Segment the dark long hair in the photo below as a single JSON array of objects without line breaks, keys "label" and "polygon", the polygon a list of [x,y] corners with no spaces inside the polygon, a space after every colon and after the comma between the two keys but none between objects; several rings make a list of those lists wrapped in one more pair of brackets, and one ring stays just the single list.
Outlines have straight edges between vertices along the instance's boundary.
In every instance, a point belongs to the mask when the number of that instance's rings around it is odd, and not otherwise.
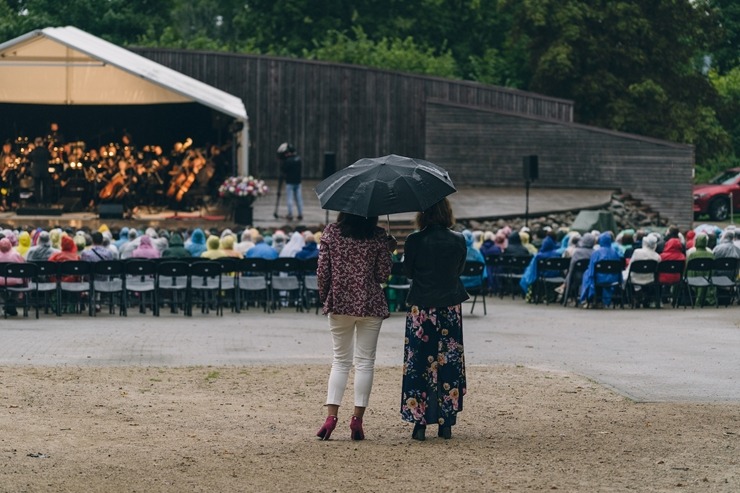
[{"label": "dark long hair", "polygon": [[337,217],[337,222],[342,236],[357,239],[371,239],[375,234],[378,221],[378,216],[368,218],[348,213],[340,212]]},{"label": "dark long hair", "polygon": [[451,228],[455,223],[455,219],[449,202],[447,198],[444,198],[424,211],[417,213],[416,220],[417,229],[421,230],[430,225],[437,225],[447,228]]}]

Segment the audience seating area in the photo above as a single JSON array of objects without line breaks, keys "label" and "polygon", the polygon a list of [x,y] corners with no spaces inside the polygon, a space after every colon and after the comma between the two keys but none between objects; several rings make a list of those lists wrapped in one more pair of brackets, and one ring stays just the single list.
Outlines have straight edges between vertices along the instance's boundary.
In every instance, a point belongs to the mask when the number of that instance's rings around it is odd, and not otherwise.
[{"label": "audience seating area", "polygon": [[165,306],[172,312],[192,316],[195,309],[203,314],[215,313],[222,316],[225,308],[237,313],[252,308],[259,308],[268,313],[288,307],[300,311],[316,306],[318,311],[318,287],[316,281],[317,259],[301,260],[293,258],[266,259],[239,259],[227,257],[215,260],[197,259],[176,260],[170,259],[137,259],[90,262],[81,261],[53,262],[0,263],[0,277],[4,281],[0,288],[0,298],[5,318],[14,310],[22,310],[26,318],[32,311],[38,319],[41,313],[58,315],[86,313],[95,317],[106,309],[109,314],[127,315],[132,308],[158,317]]},{"label": "audience seating area", "polygon": [[[176,260],[170,259],[49,262],[0,263],[0,300],[5,318],[14,310],[22,310],[23,316],[46,314],[86,314],[93,317],[103,313],[127,316],[132,308],[158,317],[163,308],[192,317],[194,313],[223,315],[225,309],[238,313],[250,309],[260,309],[269,313],[283,309],[319,312],[320,306],[316,273],[317,259],[280,258],[271,260],[257,258],[241,259],[227,257],[215,260],[197,259]],[[596,272],[621,273],[623,281],[605,286],[597,285],[597,302],[600,289],[613,288],[613,307],[661,307],[667,304],[674,307],[729,306],[738,301],[738,271],[740,259],[722,258],[718,259],[696,259],[689,265],[681,261],[635,261],[627,278],[624,261],[602,261],[596,267]],[[468,288],[472,315],[479,299],[487,315],[486,298],[523,295],[518,283],[533,257],[488,256],[485,263],[466,261],[465,276],[481,276],[482,284]],[[553,292],[560,293],[559,300],[563,306],[576,306],[582,276],[588,265],[587,259],[570,266],[569,259],[554,258],[540,261],[532,302],[548,303]],[[386,291],[396,290],[396,299],[404,300],[412,283],[403,276],[402,263],[395,262]],[[658,279],[660,273],[680,274],[677,282],[661,283]],[[482,275],[484,268],[491,269],[492,288]],[[406,311],[402,300],[396,307],[396,311]]]}]

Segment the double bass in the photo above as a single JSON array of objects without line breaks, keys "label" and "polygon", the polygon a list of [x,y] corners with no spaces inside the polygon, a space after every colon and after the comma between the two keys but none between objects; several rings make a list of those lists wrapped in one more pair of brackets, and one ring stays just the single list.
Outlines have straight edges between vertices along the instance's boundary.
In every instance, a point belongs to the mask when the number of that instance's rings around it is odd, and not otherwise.
[{"label": "double bass", "polygon": [[128,174],[128,164],[125,160],[119,161],[119,172],[114,175],[111,179],[101,190],[98,197],[102,200],[114,199],[119,200],[123,198],[129,190],[129,187],[135,182],[137,178],[135,173],[130,176]]},{"label": "double bass", "polygon": [[198,174],[205,165],[207,161],[199,151],[195,151],[188,159],[189,165],[184,163],[179,175],[173,180],[166,194],[168,198],[173,198],[177,202],[181,202],[185,195],[190,189],[195,181]]}]

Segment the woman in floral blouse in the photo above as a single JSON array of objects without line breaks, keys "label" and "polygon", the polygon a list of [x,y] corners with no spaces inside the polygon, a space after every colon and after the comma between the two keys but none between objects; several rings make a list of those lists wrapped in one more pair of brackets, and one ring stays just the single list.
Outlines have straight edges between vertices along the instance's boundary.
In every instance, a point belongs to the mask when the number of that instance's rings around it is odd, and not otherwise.
[{"label": "woman in floral blouse", "polygon": [[[327,226],[321,238],[317,271],[320,297],[322,301],[324,314],[328,314],[330,329],[333,341],[333,361],[329,378],[326,404],[328,417],[316,435],[323,440],[329,439],[337,423],[337,417],[354,357],[355,365],[354,390],[354,410],[350,425],[352,440],[364,440],[363,418],[369,399],[374,373],[374,366],[378,336],[383,319],[389,317],[389,311],[381,284],[387,281],[391,270],[391,252],[396,246],[395,239],[386,235],[382,228],[377,227],[377,217],[367,218],[340,212],[336,223]],[[356,337],[356,348],[352,347]]]},{"label": "woman in floral blouse", "polygon": [[463,409],[463,396],[466,392],[466,381],[463,346],[461,303],[469,298],[459,278],[464,269],[467,247],[463,235],[449,230],[455,223],[448,199],[444,199],[416,217],[418,231],[409,235],[405,243],[404,270],[412,282],[407,301],[409,308],[406,319],[401,410],[402,419],[414,423],[412,439],[425,440],[426,424],[439,424],[438,436],[451,439],[451,427],[456,424],[456,414]]}]

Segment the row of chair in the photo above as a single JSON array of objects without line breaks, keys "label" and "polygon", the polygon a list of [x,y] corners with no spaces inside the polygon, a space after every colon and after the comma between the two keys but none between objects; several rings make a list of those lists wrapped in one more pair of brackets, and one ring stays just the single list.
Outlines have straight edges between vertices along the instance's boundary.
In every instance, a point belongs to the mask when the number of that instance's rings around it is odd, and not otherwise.
[{"label": "row of chair", "polygon": [[138,305],[140,311],[145,313],[148,307],[154,315],[159,316],[161,306],[168,305],[174,313],[181,309],[184,314],[192,316],[192,306],[199,306],[204,314],[213,309],[221,316],[225,305],[237,312],[252,305],[262,306],[265,311],[273,311],[284,306],[295,306],[298,311],[318,302],[318,285],[316,279],[317,259],[280,258],[276,260],[221,258],[216,260],[198,259],[150,259],[106,260],[95,262],[76,261],[56,262],[0,263],[0,276],[4,281],[0,288],[6,318],[9,306],[17,304],[23,307],[25,317],[33,307],[37,318],[41,307],[47,314],[50,310],[60,316],[64,311],[79,313],[85,310],[93,317],[97,312],[96,305],[107,305],[112,315],[117,305],[120,316],[125,316],[131,306]]},{"label": "row of chair", "polygon": [[[605,288],[612,288],[621,307],[626,303],[635,308],[642,302],[650,302],[645,293],[649,293],[659,307],[665,299],[669,299],[673,307],[695,305],[697,294],[700,290],[715,289],[719,295],[715,297],[715,306],[719,305],[720,293],[729,307],[737,298],[739,258],[694,258],[687,262],[681,261],[636,260],[631,262],[628,277],[623,279],[626,263],[624,259],[599,261],[594,266],[594,274],[614,274],[618,282],[596,283],[597,294]],[[571,266],[570,258],[554,257],[537,260],[537,277],[534,292],[534,302],[549,301],[547,294],[551,292],[553,287],[563,285],[562,304],[566,307],[570,301],[578,302],[582,277],[590,262],[589,258],[578,260]],[[500,297],[509,289],[513,297],[520,291],[518,284],[532,257],[489,256],[485,259],[487,266],[493,270]],[[661,274],[673,274],[671,282],[661,281]]]}]

